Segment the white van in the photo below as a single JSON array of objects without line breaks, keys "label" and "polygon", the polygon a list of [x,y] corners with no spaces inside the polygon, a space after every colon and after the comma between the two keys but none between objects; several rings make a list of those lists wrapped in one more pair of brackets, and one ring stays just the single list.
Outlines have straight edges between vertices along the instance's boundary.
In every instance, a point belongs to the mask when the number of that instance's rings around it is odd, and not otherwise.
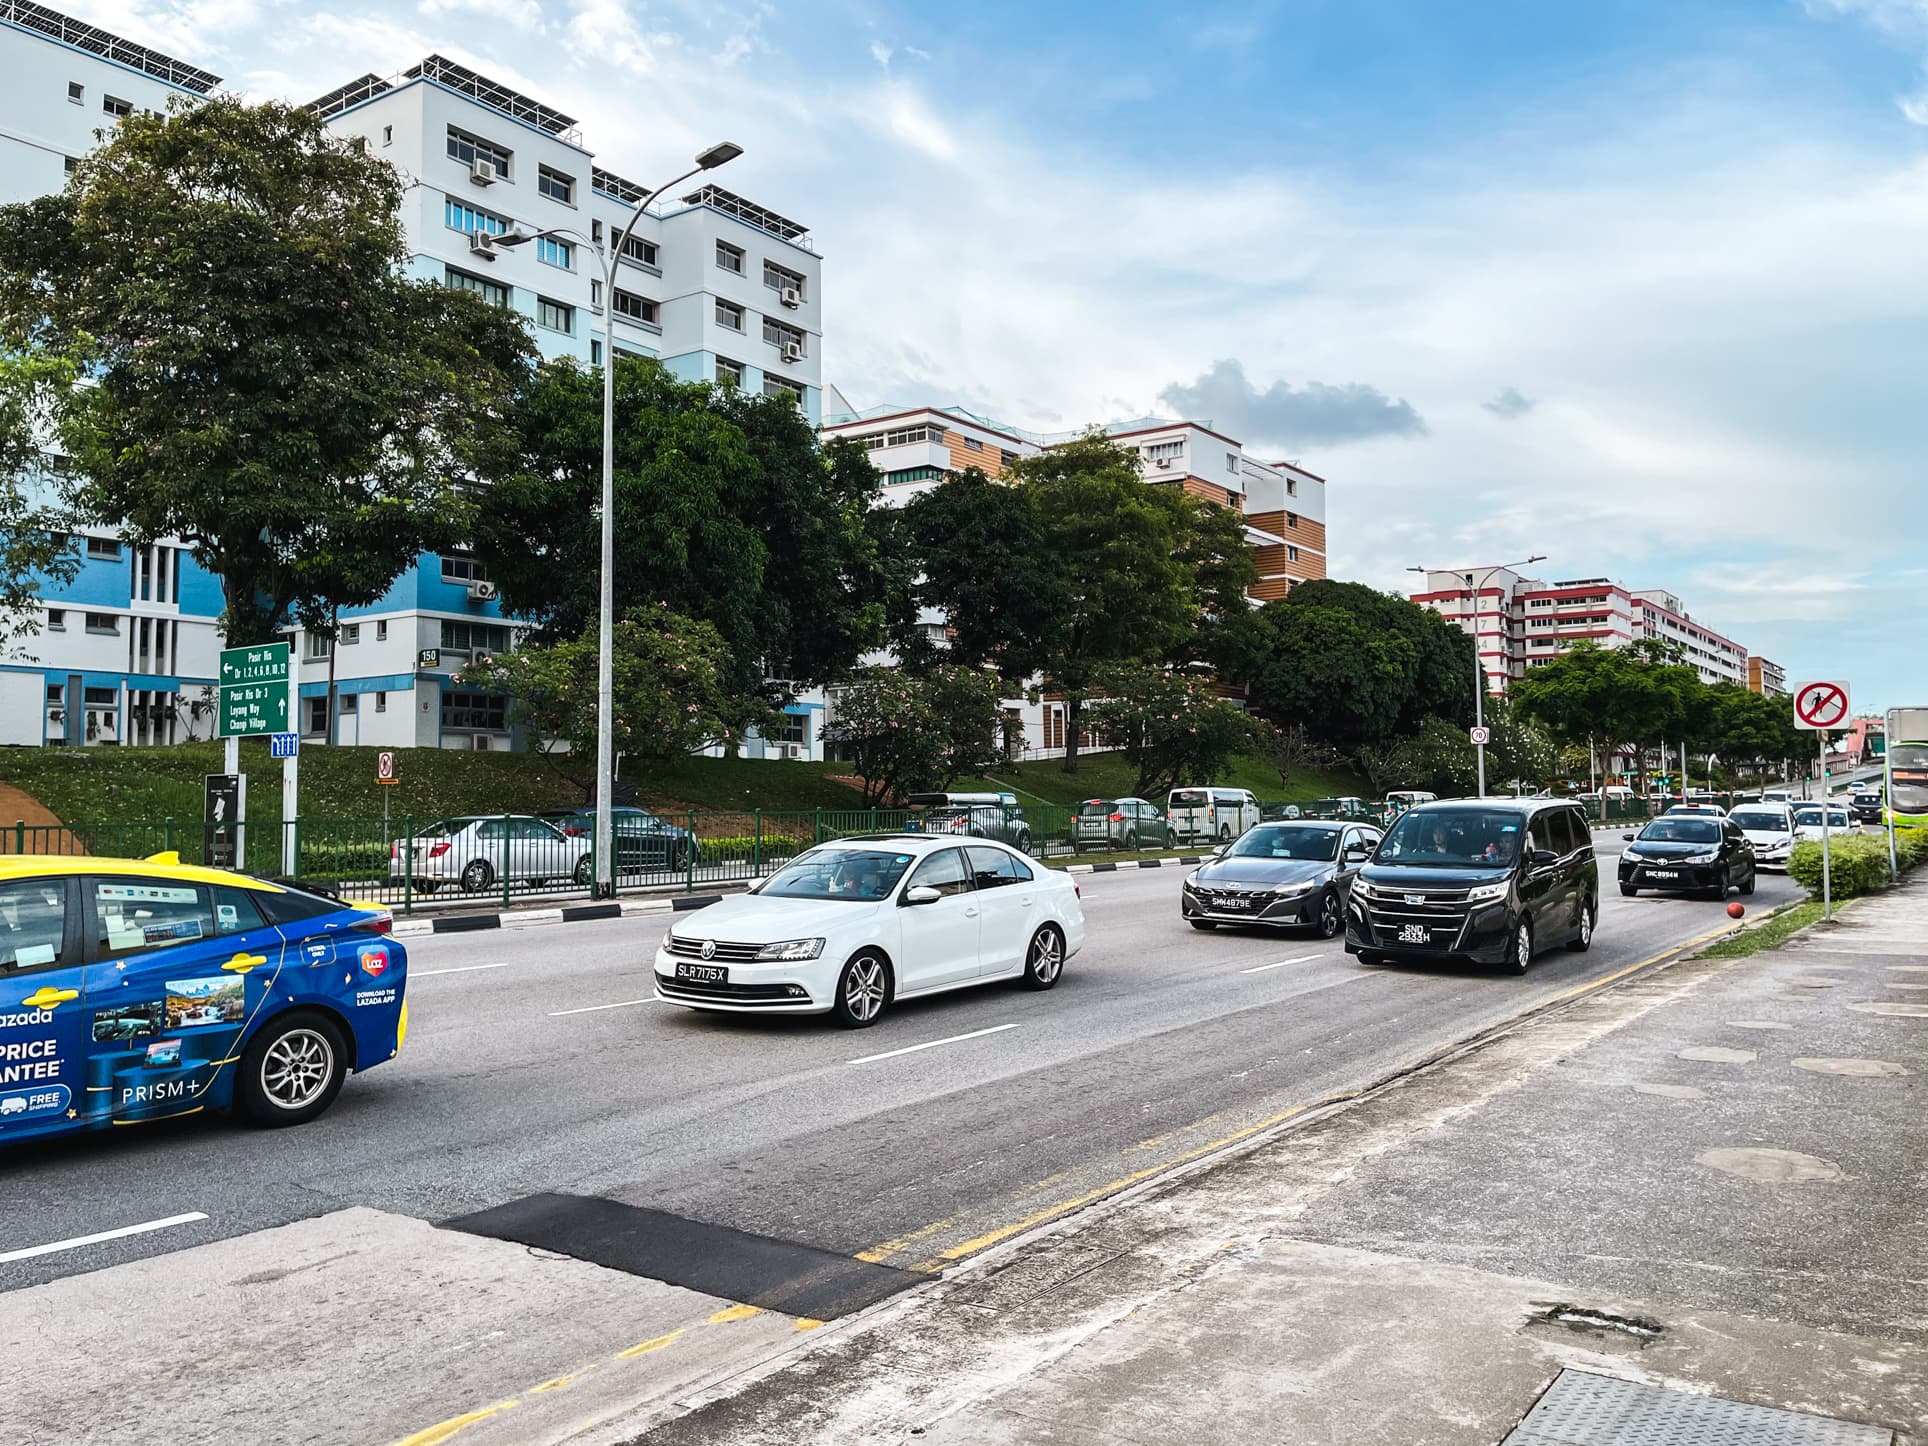
[{"label": "white van", "polygon": [[1167,797],[1168,845],[1198,841],[1227,842],[1240,836],[1260,822],[1260,807],[1255,795],[1246,790],[1215,787],[1174,788]]}]

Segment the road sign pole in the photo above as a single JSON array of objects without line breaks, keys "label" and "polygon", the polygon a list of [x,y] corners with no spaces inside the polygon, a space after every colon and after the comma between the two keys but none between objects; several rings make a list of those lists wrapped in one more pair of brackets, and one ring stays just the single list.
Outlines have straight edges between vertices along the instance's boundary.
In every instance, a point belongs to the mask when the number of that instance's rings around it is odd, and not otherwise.
[{"label": "road sign pole", "polygon": [[1885,818],[1891,873],[1891,883],[1899,883],[1894,796],[1893,791],[1892,750],[1900,727],[1899,710],[1889,709],[1884,720],[1883,745],[1883,811]]},{"label": "road sign pole", "polygon": [[301,630],[296,628],[290,650],[287,685],[288,691],[288,730],[297,738],[296,748],[283,760],[282,801],[282,874],[288,878],[298,877],[298,769],[301,726],[299,710],[299,665]]},{"label": "road sign pole", "polygon": [[1827,770],[1827,734],[1825,730],[1816,732],[1819,743],[1820,775],[1822,786],[1822,800],[1823,886],[1824,920],[1831,919],[1831,887],[1830,806]]},{"label": "road sign pole", "polygon": [[246,778],[241,773],[240,765],[239,736],[230,735],[224,738],[224,752],[223,773],[241,777],[241,784],[235,824],[235,851],[238,868],[247,868],[246,839]]}]

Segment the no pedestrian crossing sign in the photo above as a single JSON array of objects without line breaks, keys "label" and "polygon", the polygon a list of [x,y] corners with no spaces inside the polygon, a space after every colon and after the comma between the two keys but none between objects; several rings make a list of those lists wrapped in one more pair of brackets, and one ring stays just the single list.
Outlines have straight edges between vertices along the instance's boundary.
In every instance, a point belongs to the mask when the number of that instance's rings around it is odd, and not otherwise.
[{"label": "no pedestrian crossing sign", "polygon": [[1793,692],[1795,722],[1797,729],[1823,731],[1845,727],[1850,713],[1849,685],[1844,681],[1823,680],[1798,683]]},{"label": "no pedestrian crossing sign", "polygon": [[219,734],[224,737],[285,733],[289,727],[290,645],[281,643],[223,650],[220,655],[219,692]]},{"label": "no pedestrian crossing sign", "polygon": [[389,751],[378,752],[377,765],[377,783],[385,786],[399,783],[395,770],[395,754]]}]

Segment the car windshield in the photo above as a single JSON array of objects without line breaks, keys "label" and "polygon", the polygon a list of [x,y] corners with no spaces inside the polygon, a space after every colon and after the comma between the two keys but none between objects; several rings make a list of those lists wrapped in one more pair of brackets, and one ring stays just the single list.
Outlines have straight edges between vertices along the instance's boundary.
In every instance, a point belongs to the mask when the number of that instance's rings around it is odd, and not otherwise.
[{"label": "car windshield", "polygon": [[[1822,823],[1822,809],[1818,807],[1796,809],[1795,816],[1798,825],[1813,827],[1820,827]],[[1828,809],[1828,827],[1847,828],[1849,824],[1847,810],[1836,808]]]},{"label": "car windshield", "polygon": [[1721,837],[1721,827],[1717,821],[1703,817],[1667,817],[1650,822],[1639,836],[1641,842],[1654,842],[1718,843]]},{"label": "car windshield", "polygon": [[1312,827],[1265,825],[1252,829],[1228,849],[1227,857],[1330,861],[1336,857],[1339,830]]},{"label": "car windshield", "polygon": [[1739,810],[1730,816],[1732,822],[1745,831],[1763,831],[1784,833],[1788,831],[1788,822],[1786,814],[1773,810]]},{"label": "car windshield", "polygon": [[758,897],[769,897],[874,902],[888,897],[914,859],[910,854],[884,850],[838,847],[815,849],[796,858],[778,872],[758,892]]},{"label": "car windshield", "polygon": [[1515,812],[1475,807],[1436,808],[1426,807],[1403,814],[1387,835],[1376,856],[1376,862],[1429,867],[1506,867],[1518,859],[1524,816]]}]

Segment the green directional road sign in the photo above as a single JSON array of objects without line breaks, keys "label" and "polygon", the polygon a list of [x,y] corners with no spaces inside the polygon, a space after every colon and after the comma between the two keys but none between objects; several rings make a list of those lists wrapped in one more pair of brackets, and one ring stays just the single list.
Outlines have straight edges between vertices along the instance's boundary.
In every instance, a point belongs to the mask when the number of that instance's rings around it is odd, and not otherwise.
[{"label": "green directional road sign", "polygon": [[220,736],[245,736],[289,732],[290,647],[286,642],[252,647],[223,650],[220,656]]}]

